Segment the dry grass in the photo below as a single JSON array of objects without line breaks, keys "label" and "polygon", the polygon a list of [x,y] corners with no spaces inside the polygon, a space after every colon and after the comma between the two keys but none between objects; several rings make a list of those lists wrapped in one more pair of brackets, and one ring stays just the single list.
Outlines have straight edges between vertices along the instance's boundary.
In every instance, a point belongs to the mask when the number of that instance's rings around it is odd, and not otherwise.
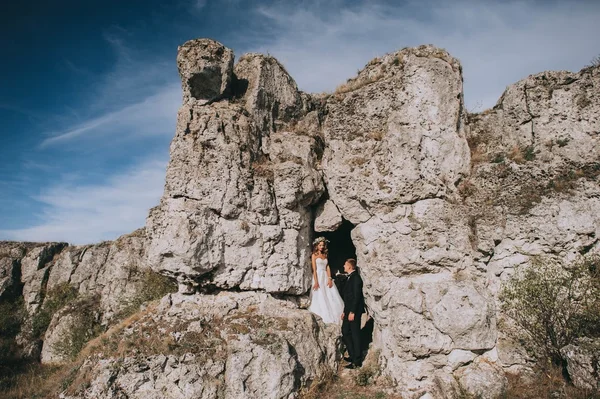
[{"label": "dry grass", "polygon": [[367,163],[368,161],[366,158],[362,157],[354,157],[350,159],[349,159],[347,163],[351,166],[361,166]]},{"label": "dry grass", "polygon": [[470,150],[471,160],[471,168],[475,167],[478,164],[488,161],[489,156],[483,148],[487,145],[490,139],[489,135],[485,133],[480,133],[466,138]]},{"label": "dry grass", "polygon": [[534,378],[528,378],[518,375],[508,374],[508,388],[504,398],[509,399],[552,399],[556,398],[567,399],[600,399],[600,393],[579,389],[567,383],[563,376],[560,368],[555,367],[535,372]]},{"label": "dry grass", "polygon": [[512,148],[508,155],[508,158],[512,160],[514,162],[518,164],[522,164],[526,161],[525,160],[523,153],[520,147],[516,145],[512,147]]},{"label": "dry grass", "polygon": [[264,178],[271,181],[274,180],[274,176],[273,165],[267,156],[263,156],[251,164],[251,169],[254,175],[254,176]]},{"label": "dry grass", "polygon": [[338,86],[333,94],[342,94],[354,91],[359,89],[374,82],[378,81],[383,78],[384,74],[380,72],[376,75],[368,78],[361,79],[359,80],[358,78],[350,79],[345,83]]},{"label": "dry grass", "polygon": [[458,186],[458,191],[459,195],[463,198],[466,198],[471,196],[475,194],[477,190],[476,186],[468,179],[464,179]]},{"label": "dry grass", "polygon": [[368,384],[360,385],[357,381],[364,381],[364,378],[359,378],[360,375],[367,374],[371,371],[364,367],[358,370],[354,370],[348,373],[340,366],[337,374],[333,372],[325,373],[322,378],[318,381],[313,382],[309,389],[301,391],[299,395],[300,399],[402,399],[400,395],[386,393],[383,387]]},{"label": "dry grass", "polygon": [[537,153],[532,146],[525,146],[523,147],[514,145],[508,155],[508,158],[518,164],[524,164],[525,162],[532,161],[535,159]]},{"label": "dry grass", "polygon": [[380,141],[383,140],[384,134],[384,132],[380,131],[371,131],[368,135],[368,137],[376,141]]}]

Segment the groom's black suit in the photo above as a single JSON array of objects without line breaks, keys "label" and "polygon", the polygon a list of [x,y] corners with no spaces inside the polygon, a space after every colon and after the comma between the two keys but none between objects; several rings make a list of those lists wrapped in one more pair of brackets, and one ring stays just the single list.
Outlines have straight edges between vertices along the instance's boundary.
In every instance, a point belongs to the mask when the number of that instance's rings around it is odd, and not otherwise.
[{"label": "groom's black suit", "polygon": [[[361,323],[361,314],[364,313],[364,298],[362,290],[363,284],[362,278],[355,269],[349,276],[345,284],[343,292],[344,310],[344,318],[342,326],[342,331],[343,339],[353,364],[359,367],[362,363],[362,355],[360,335]],[[348,318],[350,313],[354,313],[354,320],[350,321]]]}]

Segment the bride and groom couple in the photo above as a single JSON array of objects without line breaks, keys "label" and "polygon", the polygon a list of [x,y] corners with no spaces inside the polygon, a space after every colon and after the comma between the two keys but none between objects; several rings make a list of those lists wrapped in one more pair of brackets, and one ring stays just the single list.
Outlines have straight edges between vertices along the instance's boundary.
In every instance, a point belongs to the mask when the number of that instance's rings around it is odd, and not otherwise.
[{"label": "bride and groom couple", "polygon": [[363,282],[357,268],[355,259],[345,260],[344,267],[347,276],[341,296],[333,280],[327,258],[328,252],[327,245],[328,241],[323,237],[319,237],[313,243],[312,265],[313,275],[313,282],[310,311],[321,317],[325,323],[331,323],[342,324],[342,332],[343,340],[349,355],[343,359],[350,363],[344,367],[351,369],[361,367],[362,363],[361,332],[361,316],[364,311],[364,297],[362,291]]}]

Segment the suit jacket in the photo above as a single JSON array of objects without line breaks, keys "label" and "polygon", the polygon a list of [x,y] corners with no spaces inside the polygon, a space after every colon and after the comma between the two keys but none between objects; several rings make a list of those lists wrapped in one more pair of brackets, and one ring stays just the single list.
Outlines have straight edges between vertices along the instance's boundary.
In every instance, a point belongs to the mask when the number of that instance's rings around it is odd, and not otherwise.
[{"label": "suit jacket", "polygon": [[350,313],[354,313],[356,315],[361,315],[364,311],[365,306],[364,303],[364,298],[362,290],[363,286],[363,281],[357,270],[351,273],[344,285],[343,297],[344,305],[344,312],[346,316]]}]

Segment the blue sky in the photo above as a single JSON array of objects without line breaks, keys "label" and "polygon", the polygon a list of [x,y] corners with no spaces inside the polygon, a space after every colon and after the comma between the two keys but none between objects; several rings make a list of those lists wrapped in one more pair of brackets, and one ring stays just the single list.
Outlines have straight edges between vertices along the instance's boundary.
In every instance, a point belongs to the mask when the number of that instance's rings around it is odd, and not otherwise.
[{"label": "blue sky", "polygon": [[163,188],[169,145],[175,129],[176,112],[181,100],[180,84],[175,62],[177,46],[192,38],[211,37],[234,49],[237,57],[248,51],[268,53],[282,61],[302,89],[309,92],[331,91],[376,56],[408,46],[430,43],[443,47],[462,61],[467,109],[480,111],[494,104],[506,86],[541,70],[579,70],[600,52],[599,1],[481,1],[469,0],[441,1],[367,1],[311,0],[304,1],[196,0],[156,1],[152,0],[52,1],[32,0],[28,2],[4,2],[0,7],[0,42],[3,55],[0,70],[0,240],[61,241],[82,244],[111,239],[143,226],[149,208],[158,204]]}]

